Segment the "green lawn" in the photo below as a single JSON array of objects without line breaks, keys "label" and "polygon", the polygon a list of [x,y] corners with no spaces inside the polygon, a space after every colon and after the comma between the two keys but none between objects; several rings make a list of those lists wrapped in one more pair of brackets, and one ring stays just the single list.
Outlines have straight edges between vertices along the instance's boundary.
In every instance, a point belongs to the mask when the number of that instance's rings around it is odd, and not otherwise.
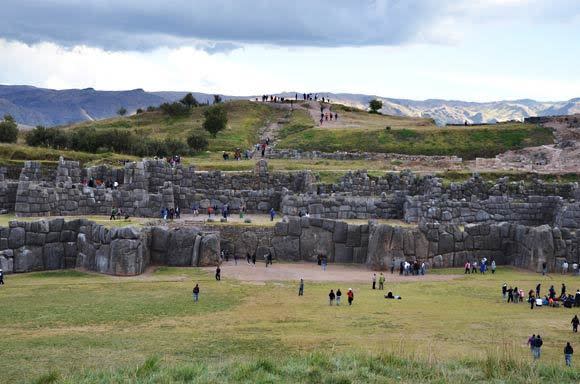
[{"label": "green lawn", "polygon": [[491,157],[508,150],[553,143],[553,135],[550,129],[528,124],[514,123],[485,127],[458,127],[424,128],[373,129],[331,129],[320,127],[302,130],[296,133],[286,136],[279,144],[279,148],[301,149],[306,151],[317,150],[325,152],[344,151],[388,152],[415,155],[456,155],[466,160],[473,159],[477,157]]},{"label": "green lawn", "polygon": [[[561,308],[543,308],[531,311],[526,304],[504,304],[499,295],[503,281],[528,290],[541,281],[546,290],[551,283],[558,289],[563,280],[571,291],[580,286],[580,279],[575,277],[546,276],[500,268],[496,275],[462,277],[446,281],[388,283],[385,288],[403,296],[402,301],[388,301],[366,284],[306,282],[305,297],[298,297],[296,281],[269,282],[263,285],[228,279],[226,266],[220,283],[200,269],[163,267],[151,274],[132,278],[122,278],[67,271],[9,275],[0,290],[0,323],[2,327],[2,352],[0,362],[0,382],[13,383],[25,382],[108,383],[128,382],[137,383],[204,382],[210,383],[323,382],[333,383],[400,382],[461,383],[486,382],[507,383],[580,382],[579,368],[564,369],[562,350],[567,340],[580,351],[580,336],[571,332],[569,324],[572,316],[580,311]],[[353,287],[356,293],[354,306],[329,307],[326,300],[329,289]],[[531,333],[540,333],[545,340],[540,365],[532,365],[526,341]],[[201,285],[201,302],[193,305],[190,294],[194,281]],[[459,270],[445,271],[460,274]]]}]

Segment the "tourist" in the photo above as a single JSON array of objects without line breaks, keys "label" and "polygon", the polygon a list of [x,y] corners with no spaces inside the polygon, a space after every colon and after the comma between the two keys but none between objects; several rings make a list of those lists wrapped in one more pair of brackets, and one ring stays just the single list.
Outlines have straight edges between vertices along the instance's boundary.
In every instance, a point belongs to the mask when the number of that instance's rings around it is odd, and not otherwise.
[{"label": "tourist", "polygon": [[334,302],[336,296],[335,295],[334,290],[333,292],[332,288],[329,294],[329,305],[332,306]]},{"label": "tourist", "polygon": [[4,285],[4,274],[2,269],[0,269],[0,285]]},{"label": "tourist", "polygon": [[575,262],[572,264],[573,274],[574,275],[578,275],[580,271],[579,266],[579,264]]},{"label": "tourist", "polygon": [[169,217],[171,221],[173,221],[175,216],[175,212],[174,208],[170,208],[169,213]]},{"label": "tourist", "polygon": [[233,257],[235,265],[237,265],[237,256],[235,252],[234,251]]},{"label": "tourist", "polygon": [[350,304],[351,306],[354,299],[354,294],[352,288],[349,288],[347,294],[349,306]]},{"label": "tourist", "polygon": [[567,342],[567,343],[564,349],[565,360],[566,366],[571,367],[571,361],[573,353],[574,352],[570,342]]},{"label": "tourist", "polygon": [[535,334],[534,334],[528,339],[527,344],[529,345],[531,353],[533,354],[534,343],[535,339]]},{"label": "tourist", "polygon": [[507,283],[503,282],[505,283],[502,286],[502,292],[503,300],[505,301],[507,298]]},{"label": "tourist", "polygon": [[119,189],[118,188],[119,183],[116,181],[114,181],[113,185],[113,189],[115,190]]},{"label": "tourist", "polygon": [[534,346],[533,351],[534,359],[538,360],[541,356],[541,348],[543,344],[543,340],[542,340],[540,335],[537,335],[533,343]]},{"label": "tourist", "polygon": [[530,290],[528,294],[528,300],[530,304],[530,309],[532,309],[533,310],[536,299],[535,298],[534,291],[532,290]]},{"label": "tourist", "polygon": [[555,289],[553,285],[551,285],[549,289],[549,298],[553,300],[555,299],[556,293]]},{"label": "tourist", "polygon": [[547,264],[548,263],[544,262],[542,264],[542,275],[544,275],[545,276],[547,272]]},{"label": "tourist", "polygon": [[338,119],[338,113],[335,113],[335,121],[339,120]]},{"label": "tourist", "polygon": [[268,251],[267,258],[266,267],[269,264],[271,267],[272,265],[273,258],[272,255],[270,251]]},{"label": "tourist", "polygon": [[246,256],[246,260],[248,264],[249,266],[251,262],[251,256],[249,252],[247,252]]},{"label": "tourist", "polygon": [[384,276],[382,272],[381,271],[379,278],[379,290],[383,290],[384,288],[385,277]]},{"label": "tourist", "polygon": [[215,276],[216,281],[220,281],[221,279],[221,270],[219,264],[216,269]]},{"label": "tourist", "polygon": [[252,263],[255,268],[256,262],[256,254],[255,251],[252,255]]},{"label": "tourist", "polygon": [[276,213],[273,207],[272,207],[269,212],[271,221],[274,221],[274,216],[275,218]]},{"label": "tourist", "polygon": [[517,286],[516,286],[513,291],[513,302],[516,303],[518,302],[519,296],[519,292]]},{"label": "tourist", "polygon": [[496,269],[496,264],[495,260],[492,260],[491,264],[491,268],[492,274],[494,274]]},{"label": "tourist", "polygon": [[375,290],[376,288],[376,274],[375,272],[372,276],[372,289]]},{"label": "tourist", "polygon": [[576,293],[575,294],[575,301],[574,299],[575,305],[573,306],[577,307],[580,307],[580,289],[577,289]]},{"label": "tourist", "polygon": [[422,262],[420,268],[420,273],[422,276],[426,274],[426,266],[425,262]]},{"label": "tourist", "polygon": [[541,289],[541,283],[538,283],[536,287],[536,297],[540,298],[538,297],[540,297]]},{"label": "tourist", "polygon": [[404,271],[404,261],[401,261],[399,267],[399,275],[403,275]]},{"label": "tourist", "polygon": [[401,300],[402,298],[402,297],[397,295],[393,295],[393,294],[390,290],[384,297],[384,298],[389,299],[396,299]]},{"label": "tourist", "polygon": [[208,206],[207,211],[208,215],[208,219],[211,219],[211,216],[213,212],[213,210],[212,206]]},{"label": "tourist", "polygon": [[304,282],[303,278],[300,279],[298,295],[301,296],[303,296],[304,292]]},{"label": "tourist", "polygon": [[193,289],[193,299],[195,303],[197,303],[199,298],[199,294],[200,290],[198,285],[197,283]]},{"label": "tourist", "polygon": [[468,260],[465,264],[465,270],[464,274],[469,274],[471,269],[471,265],[469,261]]},{"label": "tourist", "polygon": [[564,260],[564,262],[562,264],[562,274],[567,274],[568,269],[569,265],[567,261],[568,260]]},{"label": "tourist", "polygon": [[563,282],[561,288],[561,293],[560,297],[564,296],[565,298],[566,294],[566,286]]},{"label": "tourist", "polygon": [[337,289],[336,296],[336,305],[339,306],[340,306],[340,302],[342,294],[340,290],[340,289],[341,288]]},{"label": "tourist", "polygon": [[508,296],[507,303],[512,302],[513,302],[513,288],[510,286],[507,290]]},{"label": "tourist", "polygon": [[472,269],[471,267],[471,272],[472,274],[476,274],[478,267],[477,261],[473,261],[473,263],[471,265]]},{"label": "tourist", "polygon": [[176,219],[180,219],[180,209],[178,205],[175,209],[175,213]]},{"label": "tourist", "polygon": [[391,260],[390,273],[392,274],[394,273],[395,265],[395,260],[393,259]]},{"label": "tourist", "polygon": [[111,210],[111,213],[110,220],[116,220],[117,212],[116,208],[114,206]]},{"label": "tourist", "polygon": [[323,256],[321,262],[322,270],[325,271],[326,271],[327,265],[327,260],[326,256]]},{"label": "tourist", "polygon": [[572,320],[571,322],[573,331],[575,333],[579,332],[578,331],[578,326],[580,323],[580,321],[577,315],[575,315]]},{"label": "tourist", "polygon": [[192,206],[192,212],[194,216],[198,216],[199,214],[198,206],[195,202]]}]

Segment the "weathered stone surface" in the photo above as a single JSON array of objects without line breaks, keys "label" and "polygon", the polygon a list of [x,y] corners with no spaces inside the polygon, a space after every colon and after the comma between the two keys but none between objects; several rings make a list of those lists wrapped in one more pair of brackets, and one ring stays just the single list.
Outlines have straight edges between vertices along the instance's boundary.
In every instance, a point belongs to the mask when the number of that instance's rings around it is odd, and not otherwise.
[{"label": "weathered stone surface", "polygon": [[143,247],[140,240],[126,239],[116,239],[111,242],[110,247],[110,263],[109,267],[111,272],[116,275],[127,276],[141,274],[144,270],[146,266],[146,262]]},{"label": "weathered stone surface", "polygon": [[24,228],[17,227],[15,228],[11,228],[10,233],[8,239],[8,247],[12,249],[14,249],[22,247],[25,243],[26,233],[24,229]]},{"label": "weathered stone surface", "polygon": [[275,256],[278,260],[291,260],[296,261],[301,259],[300,254],[300,238],[296,237],[288,236],[275,236],[272,240],[272,246],[274,250]]},{"label": "weathered stone surface", "polygon": [[302,231],[300,218],[296,217],[289,217],[288,220],[288,235],[293,236],[300,236]]},{"label": "weathered stone surface", "polygon": [[50,243],[45,245],[42,250],[43,258],[44,269],[49,270],[62,269],[65,267],[64,258],[65,257],[64,250],[64,245],[61,243]]},{"label": "weathered stone surface", "polygon": [[12,257],[7,257],[1,253],[0,254],[0,269],[6,274],[8,274],[13,273],[14,269],[14,262]]},{"label": "weathered stone surface", "polygon": [[215,234],[210,234],[203,237],[201,241],[200,248],[200,255],[199,262],[198,266],[214,266],[219,264],[221,260],[220,257],[220,244],[219,237]]},{"label": "weathered stone surface", "polygon": [[334,260],[334,262],[339,263],[352,263],[353,261],[353,248],[341,243],[335,243]]},{"label": "weathered stone surface", "polygon": [[40,271],[44,269],[44,266],[42,254],[42,247],[34,246],[29,247],[22,247],[15,250],[14,261],[14,272],[23,272]]},{"label": "weathered stone surface", "polygon": [[[334,260],[334,250],[333,233],[325,230],[319,227],[311,227],[307,230],[303,230],[299,241],[300,259],[310,261],[317,261],[318,255],[325,255],[330,260]],[[293,257],[292,260],[296,260]]]},{"label": "weathered stone surface", "polygon": [[193,248],[195,238],[198,232],[190,229],[182,228],[169,231],[169,239],[167,243],[167,251],[165,259],[165,264],[172,266],[189,266],[192,264]]},{"label": "weathered stone surface", "polygon": [[348,224],[344,222],[338,221],[335,224],[334,228],[334,232],[333,239],[336,243],[346,243],[347,239],[348,231]]}]

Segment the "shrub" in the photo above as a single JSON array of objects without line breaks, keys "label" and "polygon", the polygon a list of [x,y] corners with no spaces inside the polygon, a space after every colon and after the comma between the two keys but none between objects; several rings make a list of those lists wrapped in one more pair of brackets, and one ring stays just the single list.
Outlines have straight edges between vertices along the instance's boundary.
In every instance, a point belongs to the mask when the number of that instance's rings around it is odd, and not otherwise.
[{"label": "shrub", "polygon": [[175,102],[171,103],[164,103],[159,106],[159,110],[160,109],[166,114],[173,117],[181,117],[189,115],[190,111],[189,107],[180,102]]},{"label": "shrub", "polygon": [[0,142],[9,143],[13,143],[17,141],[18,135],[18,127],[13,117],[8,114],[4,116],[4,120],[0,124]]},{"label": "shrub", "polygon": [[383,106],[383,102],[377,99],[374,99],[369,102],[369,108],[371,113],[379,113],[379,111]]},{"label": "shrub", "polygon": [[207,149],[207,148],[209,144],[207,138],[204,136],[193,132],[187,139],[187,143],[190,148],[194,151],[199,152],[204,150]]},{"label": "shrub", "polygon": [[228,121],[227,117],[227,113],[224,107],[220,104],[216,104],[208,108],[204,113],[205,119],[203,123],[203,128],[211,134],[215,139],[217,133],[225,129]]}]

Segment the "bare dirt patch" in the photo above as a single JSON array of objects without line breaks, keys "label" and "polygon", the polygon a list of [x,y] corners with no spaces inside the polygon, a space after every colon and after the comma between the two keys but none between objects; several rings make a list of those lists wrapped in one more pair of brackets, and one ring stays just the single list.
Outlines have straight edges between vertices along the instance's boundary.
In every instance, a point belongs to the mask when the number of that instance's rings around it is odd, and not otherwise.
[{"label": "bare dirt patch", "polygon": [[[328,282],[371,283],[372,274],[377,272],[377,277],[380,272],[376,271],[371,271],[363,266],[353,265],[329,264],[326,271],[316,264],[303,262],[297,263],[277,263],[266,268],[263,262],[257,263],[255,267],[247,264],[245,260],[238,260],[237,265],[231,260],[228,262],[224,262],[221,267],[221,271],[222,279],[234,278],[242,281],[255,282],[278,281],[298,281],[301,277],[307,282]],[[396,270],[395,273],[383,272],[386,278],[386,282],[425,281],[445,281],[455,279],[462,275],[436,275],[427,273],[425,276],[400,276]],[[209,272],[215,271],[215,267],[207,267],[202,269]]]}]

